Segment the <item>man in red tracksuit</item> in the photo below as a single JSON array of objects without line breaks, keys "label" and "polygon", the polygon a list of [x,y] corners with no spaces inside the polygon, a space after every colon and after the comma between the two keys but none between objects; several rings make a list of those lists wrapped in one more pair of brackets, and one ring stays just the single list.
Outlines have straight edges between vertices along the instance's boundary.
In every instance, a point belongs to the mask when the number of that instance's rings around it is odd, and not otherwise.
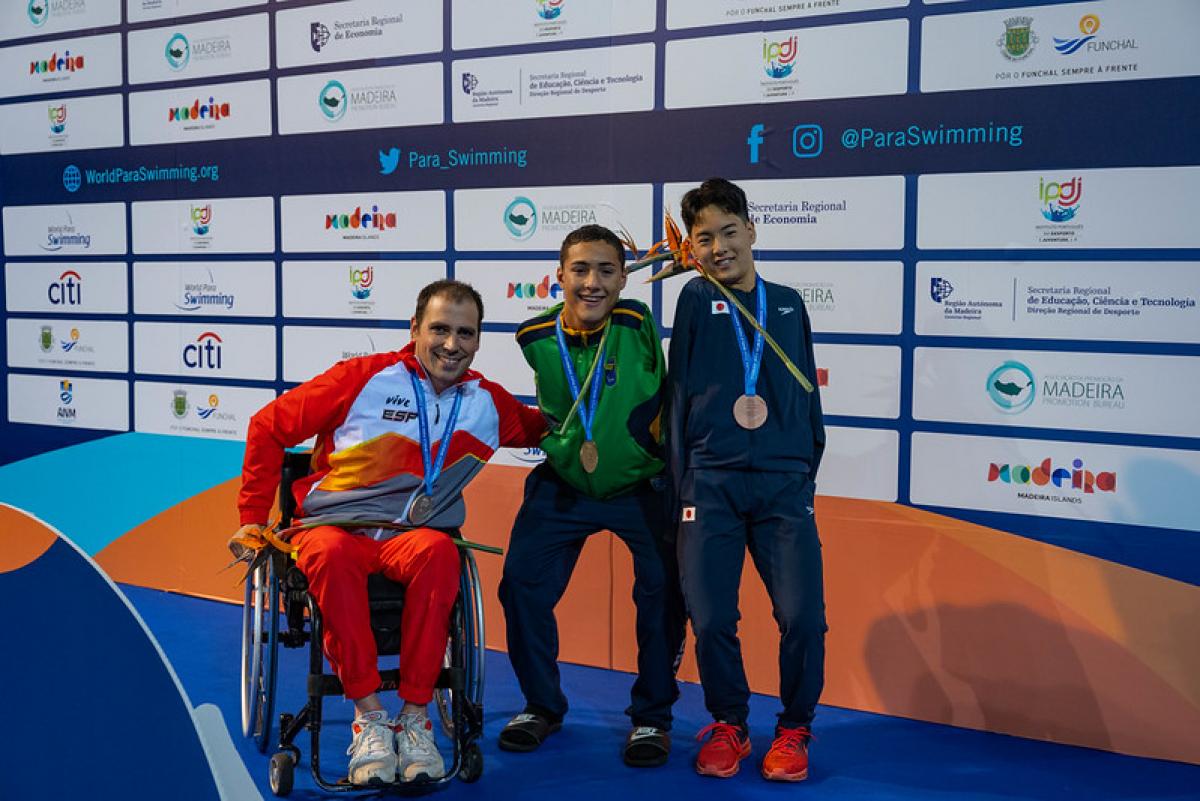
[{"label": "man in red tracksuit", "polygon": [[[463,489],[499,446],[537,446],[546,427],[540,412],[517,401],[506,390],[468,369],[479,347],[483,305],[479,294],[467,284],[443,279],[422,289],[411,324],[412,342],[401,351],[349,359],[280,396],[257,413],[249,424],[239,508],[242,526],[234,541],[259,538],[278,486],[284,450],[316,435],[311,475],[294,483],[298,519],[305,523],[354,520],[395,522],[412,528],[406,531],[320,526],[302,531],[291,542],[299,548],[297,559],[325,620],[324,650],[356,708],[349,777],[353,784],[379,784],[445,775],[426,712],[445,653],[451,609],[458,592],[460,567],[457,549],[446,533],[464,523]],[[407,586],[401,629],[400,695],[404,707],[393,723],[376,693],[380,683],[365,587],[370,573],[380,573]]]}]

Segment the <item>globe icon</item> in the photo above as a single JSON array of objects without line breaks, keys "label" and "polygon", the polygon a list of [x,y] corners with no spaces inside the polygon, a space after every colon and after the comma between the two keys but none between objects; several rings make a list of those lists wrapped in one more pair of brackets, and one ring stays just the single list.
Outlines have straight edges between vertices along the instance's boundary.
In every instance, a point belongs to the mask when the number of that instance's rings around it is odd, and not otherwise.
[{"label": "globe icon", "polygon": [[74,165],[69,165],[64,169],[63,176],[63,186],[70,192],[75,192],[81,187],[81,173],[78,167]]}]

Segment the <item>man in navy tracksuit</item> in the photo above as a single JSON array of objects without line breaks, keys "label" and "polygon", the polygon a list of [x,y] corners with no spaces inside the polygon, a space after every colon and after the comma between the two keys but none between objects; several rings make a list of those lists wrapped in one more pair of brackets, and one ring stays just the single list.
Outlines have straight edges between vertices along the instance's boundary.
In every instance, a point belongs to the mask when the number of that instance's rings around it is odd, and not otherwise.
[{"label": "man in navy tracksuit", "polygon": [[677,501],[678,549],[683,589],[697,641],[696,652],[706,705],[715,722],[700,732],[711,735],[697,756],[696,770],[706,776],[731,777],[750,750],[747,724],[749,692],[737,634],[740,577],[747,548],[768,592],[780,631],[781,703],[773,744],[760,767],[765,778],[795,782],[807,777],[810,725],[823,685],[825,614],[820,543],[813,515],[815,478],[825,441],[809,318],[800,295],[792,289],[764,281],[757,275],[751,250],[756,234],[743,190],[724,179],[711,179],[682,198],[682,215],[694,253],[703,270],[731,291],[767,330],[814,386],[807,392],[720,291],[703,277],[694,277],[681,292],[671,337],[668,376],[669,405],[668,464]]}]

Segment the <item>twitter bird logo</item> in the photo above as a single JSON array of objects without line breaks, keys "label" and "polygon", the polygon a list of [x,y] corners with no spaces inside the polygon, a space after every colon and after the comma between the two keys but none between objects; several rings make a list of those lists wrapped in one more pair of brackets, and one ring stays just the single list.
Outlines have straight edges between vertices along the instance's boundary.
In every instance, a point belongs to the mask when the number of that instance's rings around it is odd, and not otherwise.
[{"label": "twitter bird logo", "polygon": [[397,148],[393,147],[386,153],[382,150],[378,152],[378,156],[380,164],[380,173],[383,175],[390,175],[397,169],[399,162],[401,151]]}]

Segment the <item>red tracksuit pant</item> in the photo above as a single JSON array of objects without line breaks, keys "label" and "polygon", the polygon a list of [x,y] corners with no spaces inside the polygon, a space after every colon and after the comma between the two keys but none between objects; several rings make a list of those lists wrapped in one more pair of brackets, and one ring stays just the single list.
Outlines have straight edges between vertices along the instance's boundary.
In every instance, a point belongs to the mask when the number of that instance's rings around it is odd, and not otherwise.
[{"label": "red tracksuit pant", "polygon": [[309,581],[309,589],[321,611],[324,623],[324,651],[344,687],[345,697],[356,700],[375,692],[380,684],[377,649],[370,626],[366,576],[377,572],[407,587],[401,623],[400,697],[411,704],[429,703],[445,656],[450,614],[459,589],[460,562],[456,546],[445,533],[428,528],[416,529],[382,542],[327,525],[299,533],[292,542],[299,545],[298,565]]}]

